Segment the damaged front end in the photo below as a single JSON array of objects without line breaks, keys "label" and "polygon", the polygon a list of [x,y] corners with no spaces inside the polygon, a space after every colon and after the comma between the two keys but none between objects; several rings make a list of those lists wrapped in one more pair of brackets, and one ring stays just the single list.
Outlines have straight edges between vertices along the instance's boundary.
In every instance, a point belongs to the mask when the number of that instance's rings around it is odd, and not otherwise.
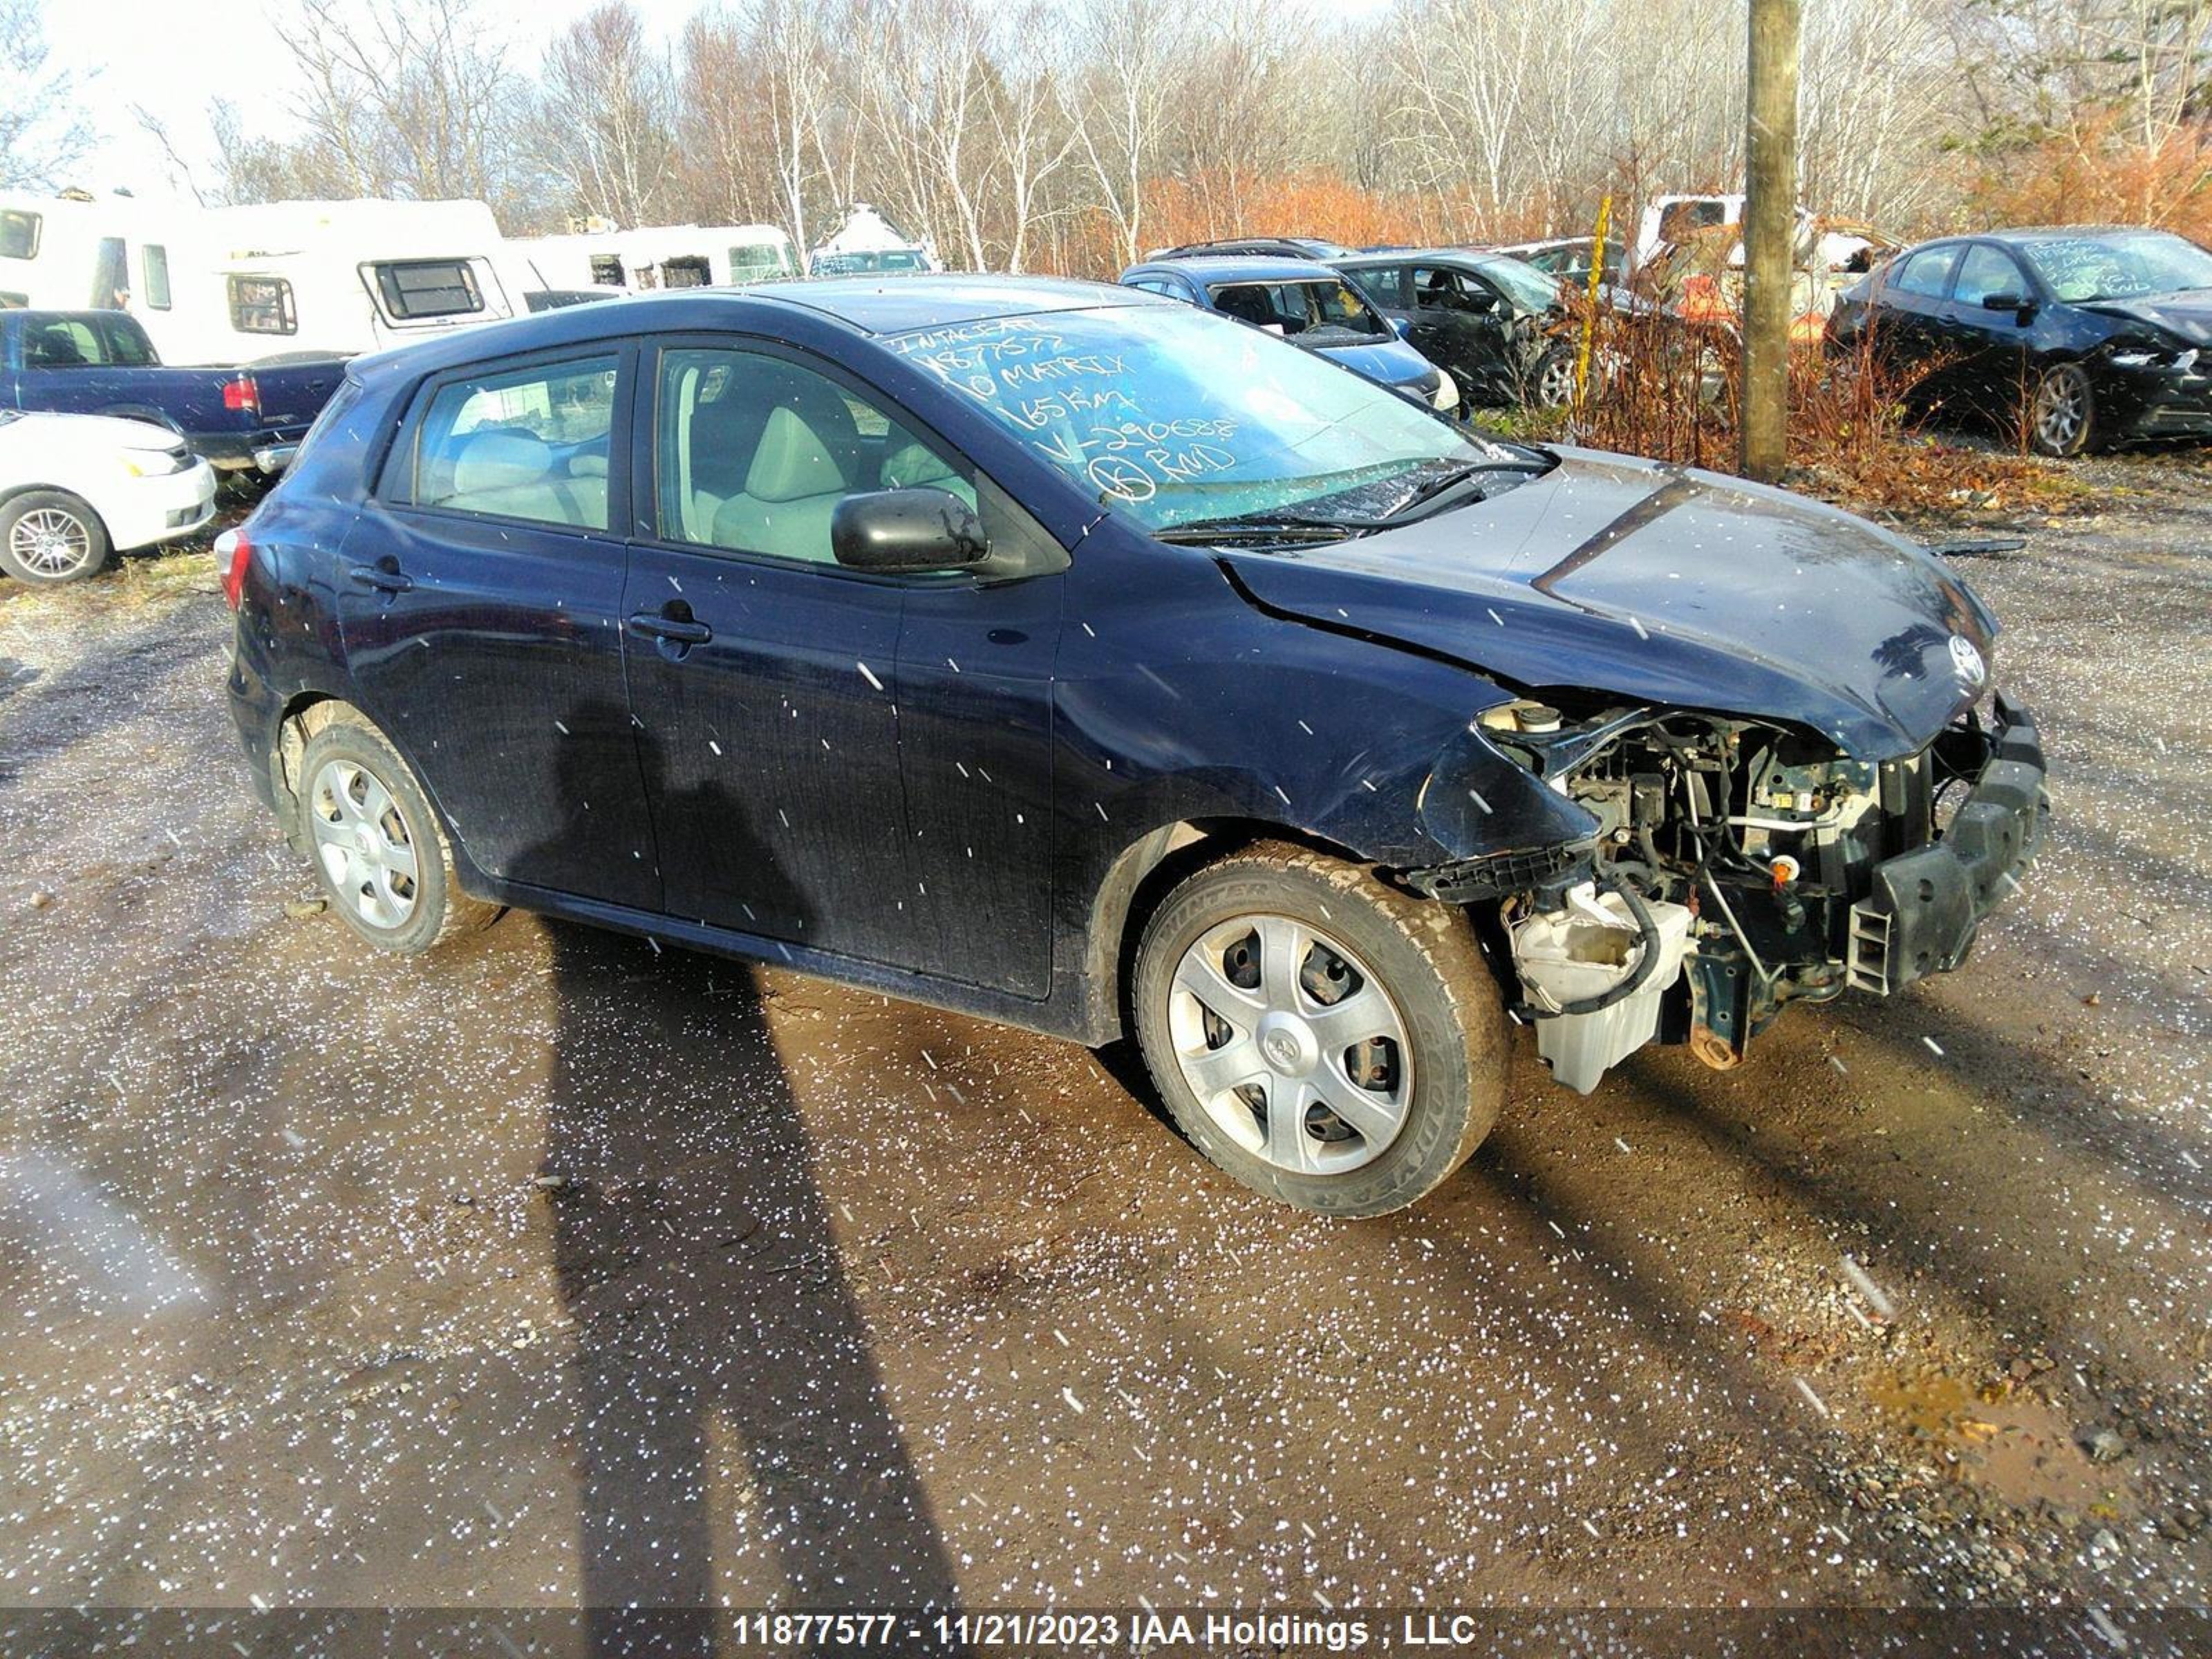
[{"label": "damaged front end", "polygon": [[1587,1093],[1607,1069],[1648,1041],[1686,1042],[1706,1065],[1729,1068],[1790,1001],[1824,1001],[1853,988],[1885,995],[1964,960],[1982,918],[2016,884],[2015,873],[2033,854],[2047,810],[2041,746],[2031,716],[1999,696],[1961,716],[1918,751],[1894,760],[1856,761],[1832,741],[1779,722],[1629,706],[1586,708],[1573,715],[1525,698],[1487,710],[1476,723],[1482,738],[1595,819],[1595,831],[1568,842],[1509,850],[1404,875],[1410,886],[1495,921],[1511,954],[1523,1018],[1536,1024],[1540,1051],[1561,1084]]}]

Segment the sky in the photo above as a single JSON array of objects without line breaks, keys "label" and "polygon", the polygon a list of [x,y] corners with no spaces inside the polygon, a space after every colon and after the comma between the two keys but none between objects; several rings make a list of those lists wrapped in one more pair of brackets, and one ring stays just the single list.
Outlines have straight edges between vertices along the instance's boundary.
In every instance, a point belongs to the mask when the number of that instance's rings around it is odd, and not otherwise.
[{"label": "sky", "polygon": [[[142,195],[168,194],[171,186],[158,145],[143,133],[131,111],[141,106],[165,121],[179,149],[204,170],[213,152],[205,112],[211,98],[223,96],[237,104],[250,129],[279,135],[293,127],[284,106],[293,75],[279,22],[283,9],[271,0],[40,0],[53,64],[65,64],[80,76],[100,143],[94,155],[77,169],[76,183],[99,194],[122,186]],[[514,45],[518,67],[532,64],[556,31],[590,8],[590,0],[482,0],[481,10],[490,27]],[[691,0],[642,0],[642,10],[674,26],[692,9]]]}]

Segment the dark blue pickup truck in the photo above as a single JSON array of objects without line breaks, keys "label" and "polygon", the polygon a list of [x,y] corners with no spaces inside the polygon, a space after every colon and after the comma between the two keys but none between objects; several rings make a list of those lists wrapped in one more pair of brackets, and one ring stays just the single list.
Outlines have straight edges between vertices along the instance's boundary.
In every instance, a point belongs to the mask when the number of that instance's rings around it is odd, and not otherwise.
[{"label": "dark blue pickup truck", "polygon": [[164,366],[139,322],[122,311],[0,310],[0,405],[28,411],[115,416],[147,421],[173,429],[216,469],[275,473],[286,465],[311,423],[343,380],[343,361],[335,357],[259,364],[250,368]]}]

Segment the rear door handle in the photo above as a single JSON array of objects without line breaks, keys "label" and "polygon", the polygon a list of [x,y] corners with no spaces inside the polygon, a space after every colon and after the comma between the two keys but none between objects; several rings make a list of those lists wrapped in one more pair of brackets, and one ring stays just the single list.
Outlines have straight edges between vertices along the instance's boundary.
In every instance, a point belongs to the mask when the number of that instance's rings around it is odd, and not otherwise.
[{"label": "rear door handle", "polygon": [[356,585],[390,593],[406,592],[414,586],[413,580],[392,563],[353,566],[349,572],[350,579]]},{"label": "rear door handle", "polygon": [[628,628],[634,633],[642,636],[687,645],[701,644],[711,640],[714,633],[708,624],[689,617],[674,617],[655,612],[640,612],[628,617]]}]

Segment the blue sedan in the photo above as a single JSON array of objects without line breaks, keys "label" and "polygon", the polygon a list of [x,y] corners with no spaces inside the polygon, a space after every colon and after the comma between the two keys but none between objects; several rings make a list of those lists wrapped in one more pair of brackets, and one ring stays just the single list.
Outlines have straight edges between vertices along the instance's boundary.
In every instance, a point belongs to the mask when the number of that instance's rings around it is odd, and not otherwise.
[{"label": "blue sedan", "polygon": [[1282,258],[1223,256],[1157,260],[1132,267],[1119,278],[1122,284],[1217,312],[1273,333],[1339,362],[1384,386],[1442,411],[1454,410],[1461,400],[1456,381],[1412,345],[1354,283],[1324,264]]}]

